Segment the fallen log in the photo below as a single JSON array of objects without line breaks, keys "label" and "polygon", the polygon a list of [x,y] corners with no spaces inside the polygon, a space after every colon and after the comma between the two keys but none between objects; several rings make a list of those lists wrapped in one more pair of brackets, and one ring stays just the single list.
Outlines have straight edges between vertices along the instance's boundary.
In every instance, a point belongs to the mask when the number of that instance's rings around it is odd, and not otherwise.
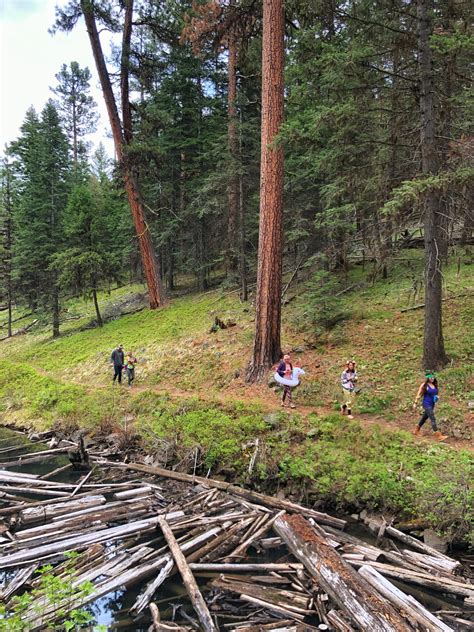
[{"label": "fallen log", "polygon": [[422,626],[422,628],[433,632],[453,632],[453,630],[432,614],[421,604],[411,596],[405,594],[379,573],[369,566],[362,566],[358,571],[377,591],[380,594],[387,599],[396,607]]},{"label": "fallen log", "polygon": [[304,570],[304,565],[300,563],[244,563],[189,563],[190,569],[194,571],[209,571],[218,573],[229,572],[260,572],[264,573],[273,572]]},{"label": "fallen log", "polygon": [[27,507],[23,509],[19,512],[21,522],[24,524],[29,524],[40,521],[46,522],[56,516],[73,513],[75,511],[87,508],[99,506],[106,503],[106,498],[101,495],[88,495],[79,499],[78,496],[72,501],[43,505]]},{"label": "fallen log", "polygon": [[450,562],[454,561],[448,556],[425,544],[419,540],[401,531],[390,526],[387,526],[385,532],[394,538],[399,540],[415,549],[427,554],[437,557],[442,558]]},{"label": "fallen log", "polygon": [[347,616],[364,630],[377,630],[377,632],[407,632],[415,629],[395,611],[393,607],[385,602],[371,591],[368,585],[332,547],[328,545],[322,537],[318,535],[305,519],[301,516],[281,516],[274,522],[274,529],[287,545],[295,557],[304,564],[307,570],[321,588],[329,594]]},{"label": "fallen log", "polygon": [[180,573],[191,601],[205,632],[215,632],[217,629],[191,571],[190,570],[183,553],[180,548],[165,518],[160,516],[158,519],[159,524],[165,538],[170,548],[172,555]]},{"label": "fallen log", "polygon": [[299,505],[290,501],[275,498],[256,492],[242,488],[227,482],[190,475],[161,468],[137,464],[132,464],[118,463],[107,461],[106,465],[116,466],[135,471],[142,472],[193,484],[197,483],[204,486],[213,487],[234,495],[262,505],[286,511],[289,513],[297,513],[307,517],[312,517],[317,523],[326,524],[341,529],[345,527],[346,521],[328,515]]},{"label": "fallen log", "polygon": [[70,538],[38,547],[4,556],[0,556],[0,568],[8,568],[22,565],[28,561],[46,558],[58,553],[62,554],[68,551],[77,550],[85,548],[90,544],[94,543],[117,540],[132,534],[137,535],[146,531],[155,529],[159,521],[159,517],[156,517],[102,530],[100,533],[94,532],[74,538]]},{"label": "fallen log", "polygon": [[455,580],[444,576],[434,575],[424,572],[411,570],[382,563],[369,561],[363,562],[356,560],[350,560],[349,563],[353,566],[358,567],[367,565],[380,572],[383,576],[387,576],[404,582],[417,584],[436,591],[450,593],[464,597],[474,599],[474,585],[464,582]]},{"label": "fallen log", "polygon": [[8,583],[2,591],[0,591],[0,601],[6,603],[33,575],[37,568],[38,564],[32,564],[32,565],[19,570],[13,579],[10,579]]}]

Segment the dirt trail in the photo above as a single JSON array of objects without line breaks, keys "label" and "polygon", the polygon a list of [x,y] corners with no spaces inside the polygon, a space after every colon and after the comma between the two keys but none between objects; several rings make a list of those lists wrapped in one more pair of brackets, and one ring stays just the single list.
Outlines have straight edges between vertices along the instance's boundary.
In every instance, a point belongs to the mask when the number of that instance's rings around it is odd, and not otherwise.
[{"label": "dirt trail", "polygon": [[[335,413],[334,409],[326,406],[318,406],[298,405],[297,392],[294,397],[295,409],[281,407],[279,396],[266,386],[246,385],[240,384],[232,388],[224,389],[219,392],[187,391],[168,384],[158,386],[136,385],[130,389],[126,386],[121,387],[132,393],[150,391],[157,393],[166,393],[174,399],[197,397],[201,400],[210,403],[229,404],[236,401],[244,401],[248,406],[253,404],[265,413],[278,412],[282,411],[288,414],[301,414],[304,420],[311,414],[316,414],[322,416]],[[378,425],[385,430],[393,432],[399,430],[412,431],[419,418],[418,414],[413,413],[394,421],[390,421],[379,415],[361,414],[355,414],[355,421],[368,428]],[[442,444],[457,449],[463,449],[474,452],[474,447],[471,440],[450,437]],[[427,443],[437,443],[428,421],[422,431],[421,436],[415,440]],[[101,384],[101,388],[109,387]]]}]

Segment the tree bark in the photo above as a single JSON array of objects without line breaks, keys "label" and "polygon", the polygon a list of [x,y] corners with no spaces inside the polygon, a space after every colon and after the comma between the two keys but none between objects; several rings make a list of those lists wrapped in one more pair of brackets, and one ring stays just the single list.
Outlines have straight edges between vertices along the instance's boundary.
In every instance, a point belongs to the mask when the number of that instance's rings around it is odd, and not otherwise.
[{"label": "tree bark", "polygon": [[148,288],[149,302],[152,309],[159,307],[165,302],[165,296],[160,277],[158,265],[152,243],[150,231],[145,219],[145,214],[135,173],[126,152],[127,146],[132,141],[132,131],[128,81],[128,63],[129,59],[133,9],[133,0],[126,0],[125,5],[126,10],[122,44],[121,73],[122,108],[124,117],[122,129],[117,107],[103,53],[100,41],[92,5],[88,0],[81,0],[81,6],[107,109],[117,158],[121,166],[126,191],[140,249],[142,264]]},{"label": "tree bark", "polygon": [[323,590],[328,593],[343,611],[363,630],[376,630],[380,632],[408,632],[415,629],[395,611],[393,607],[372,591],[370,587],[325,540],[314,531],[306,520],[301,516],[281,516],[274,522],[274,529],[287,545],[295,557],[303,563],[309,573]]},{"label": "tree bark", "polygon": [[[424,369],[435,370],[443,367],[448,361],[444,346],[442,327],[442,283],[440,249],[441,240],[440,231],[441,220],[440,211],[440,194],[433,190],[428,190],[425,199],[424,228],[425,258],[425,313],[423,363]],[[435,143],[435,115],[433,97],[433,82],[432,53],[429,39],[431,35],[431,23],[429,12],[432,8],[432,0],[418,0],[417,6],[418,24],[418,55],[420,90],[420,107],[422,173],[426,176],[435,175],[438,170],[438,158]]]},{"label": "tree bark", "polygon": [[[237,125],[237,110],[236,106],[237,86],[237,39],[234,31],[232,28],[228,40],[228,145],[230,164],[230,170],[228,188],[228,211],[227,234],[227,274],[232,277],[237,276],[238,270],[238,259],[236,251],[236,245],[237,227],[239,212],[239,195],[240,191],[239,182],[239,175],[237,171],[237,166],[239,158],[239,143]],[[231,5],[235,4],[235,0],[231,0]]]},{"label": "tree bark", "polygon": [[275,142],[283,120],[284,102],[284,13],[282,0],[263,0],[262,84],[262,121],[261,144],[260,193],[260,210],[255,332],[253,353],[247,374],[248,381],[260,380],[281,354],[280,338],[281,316],[282,251],[283,233],[282,227],[284,158],[283,147]]}]

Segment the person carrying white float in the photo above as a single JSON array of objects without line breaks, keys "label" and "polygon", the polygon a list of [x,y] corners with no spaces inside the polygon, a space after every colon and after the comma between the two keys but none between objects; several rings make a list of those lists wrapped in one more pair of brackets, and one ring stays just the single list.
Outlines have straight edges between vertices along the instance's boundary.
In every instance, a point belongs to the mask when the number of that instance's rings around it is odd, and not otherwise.
[{"label": "person carrying white float", "polygon": [[299,366],[299,362],[293,367],[290,356],[289,354],[285,354],[277,367],[274,377],[275,381],[283,386],[283,391],[281,403],[283,407],[288,406],[291,408],[296,408],[296,405],[292,401],[292,389],[300,384],[300,376],[305,374],[305,371]]}]

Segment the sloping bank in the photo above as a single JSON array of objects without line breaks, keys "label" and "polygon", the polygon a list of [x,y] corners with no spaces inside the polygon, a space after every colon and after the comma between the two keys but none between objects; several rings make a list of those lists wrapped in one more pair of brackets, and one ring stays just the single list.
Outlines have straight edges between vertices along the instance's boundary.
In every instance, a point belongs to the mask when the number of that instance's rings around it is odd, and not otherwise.
[{"label": "sloping bank", "polygon": [[378,427],[367,429],[338,415],[303,417],[280,412],[267,415],[242,402],[211,405],[198,399],[174,400],[167,395],[149,391],[137,393],[117,388],[88,390],[82,386],[62,383],[41,375],[28,365],[4,361],[0,378],[0,414],[2,422],[43,429],[54,427],[69,433],[76,428],[86,428],[90,434],[107,438],[125,452],[140,443],[148,462],[203,475],[220,476],[272,495],[284,489],[286,495],[318,508],[346,511],[366,509],[396,514],[399,519],[421,517],[434,528],[452,540],[474,542],[473,513],[473,458],[469,452],[455,450],[443,445],[418,443],[406,432],[387,432]]}]

